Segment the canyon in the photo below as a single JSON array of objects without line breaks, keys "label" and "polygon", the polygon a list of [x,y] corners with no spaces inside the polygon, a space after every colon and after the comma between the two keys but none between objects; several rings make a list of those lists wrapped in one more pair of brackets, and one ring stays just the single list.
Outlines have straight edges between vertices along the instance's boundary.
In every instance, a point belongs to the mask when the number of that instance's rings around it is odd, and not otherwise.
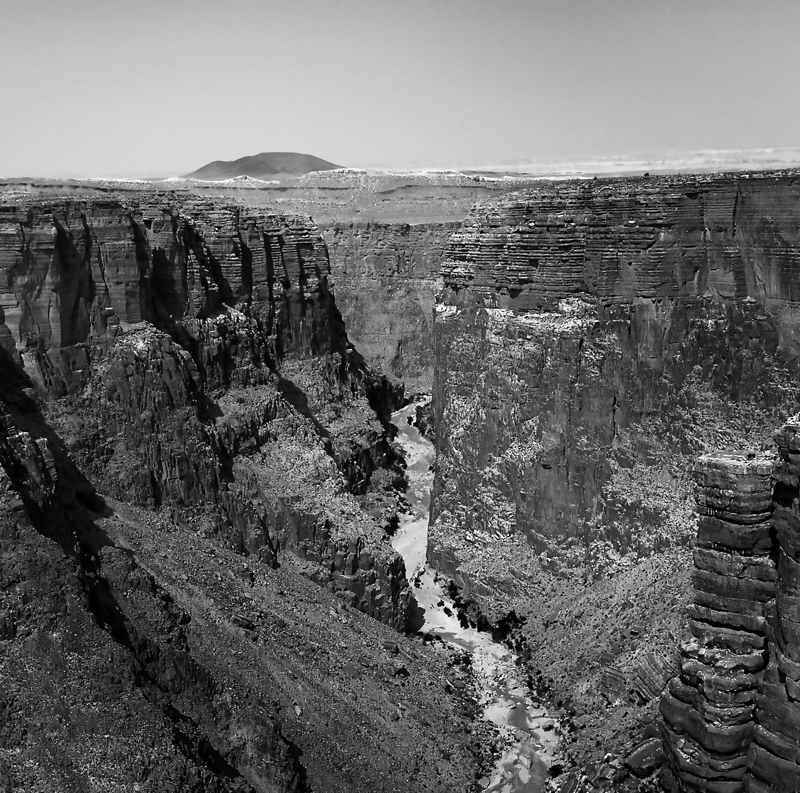
[{"label": "canyon", "polygon": [[[3,571],[1,604],[3,701],[2,780],[6,788],[84,790],[100,783],[121,790],[329,790],[466,789],[474,782],[484,747],[473,744],[467,728],[472,707],[468,692],[442,697],[453,671],[449,651],[403,638],[412,601],[401,558],[388,541],[403,472],[389,432],[388,415],[401,399],[398,387],[370,371],[349,341],[329,286],[326,249],[310,222],[187,196],[142,192],[117,198],[70,199],[19,195],[0,208],[3,386]],[[455,726],[444,735],[436,726],[440,718]]]},{"label": "canyon", "polygon": [[[538,768],[534,790],[790,791],[798,788],[797,446],[800,228],[800,183],[795,171],[520,182],[452,174],[398,176],[341,171],[310,174],[279,188],[246,184],[5,184],[0,195],[1,508],[0,657],[3,678],[0,788],[141,790],[502,790],[497,762]],[[481,718],[481,643],[513,658],[515,694],[556,736],[544,767]],[[396,412],[402,409],[434,442],[433,470],[422,480]],[[409,523],[428,518],[423,482],[432,480],[425,551],[401,554]],[[432,392],[432,413],[411,409],[411,397]],[[486,637],[461,648],[450,641],[460,630]]]}]

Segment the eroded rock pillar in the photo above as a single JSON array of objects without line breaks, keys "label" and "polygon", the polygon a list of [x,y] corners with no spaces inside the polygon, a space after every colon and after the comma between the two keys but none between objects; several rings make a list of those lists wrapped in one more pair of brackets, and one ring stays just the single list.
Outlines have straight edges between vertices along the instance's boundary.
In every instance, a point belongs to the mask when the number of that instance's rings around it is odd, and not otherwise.
[{"label": "eroded rock pillar", "polygon": [[681,674],[671,681],[662,698],[663,734],[666,761],[661,771],[664,789],[671,792],[700,791],[711,793],[737,793],[743,790],[750,748],[756,728],[756,691],[766,666],[767,612],[775,594],[777,573],[772,551],[771,527],[773,458],[765,454],[724,453],[701,456],[695,467],[696,497],[699,520],[697,542],[694,554],[694,599],[688,610],[690,629],[694,638],[681,647]]},{"label": "eroded rock pillar", "polygon": [[795,418],[780,429],[775,436],[780,458],[774,473],[775,483],[772,520],[777,561],[776,599],[768,605],[766,630],[768,663],[755,698],[755,725],[754,738],[749,750],[744,789],[748,793],[793,793],[800,791],[800,418]]}]

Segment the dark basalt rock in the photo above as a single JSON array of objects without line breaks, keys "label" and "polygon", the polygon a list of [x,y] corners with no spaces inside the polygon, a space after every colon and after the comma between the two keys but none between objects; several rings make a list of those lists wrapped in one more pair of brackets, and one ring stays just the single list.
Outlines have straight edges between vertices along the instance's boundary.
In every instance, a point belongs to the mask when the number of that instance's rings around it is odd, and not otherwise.
[{"label": "dark basalt rock", "polygon": [[647,777],[659,768],[664,758],[662,743],[659,738],[651,738],[635,748],[628,756],[625,760],[625,765],[636,777],[643,778]]}]

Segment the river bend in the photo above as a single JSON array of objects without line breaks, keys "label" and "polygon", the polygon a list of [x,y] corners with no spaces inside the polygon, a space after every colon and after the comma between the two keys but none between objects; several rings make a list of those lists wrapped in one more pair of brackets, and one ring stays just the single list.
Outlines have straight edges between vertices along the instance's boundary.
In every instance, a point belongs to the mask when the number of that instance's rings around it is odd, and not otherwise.
[{"label": "river bend", "polygon": [[393,414],[392,421],[398,432],[396,439],[405,452],[407,467],[409,513],[401,515],[399,527],[393,539],[393,547],[404,558],[408,580],[418,579],[420,585],[413,590],[417,601],[424,612],[423,632],[439,635],[447,642],[471,653],[473,669],[479,689],[483,717],[498,726],[506,748],[489,777],[483,780],[487,793],[540,793],[544,788],[556,750],[556,738],[553,730],[554,722],[528,694],[524,679],[516,663],[516,655],[505,646],[494,641],[490,634],[460,625],[455,608],[431,569],[426,565],[426,555],[430,498],[433,477],[434,447],[408,420],[414,417],[418,401]]}]

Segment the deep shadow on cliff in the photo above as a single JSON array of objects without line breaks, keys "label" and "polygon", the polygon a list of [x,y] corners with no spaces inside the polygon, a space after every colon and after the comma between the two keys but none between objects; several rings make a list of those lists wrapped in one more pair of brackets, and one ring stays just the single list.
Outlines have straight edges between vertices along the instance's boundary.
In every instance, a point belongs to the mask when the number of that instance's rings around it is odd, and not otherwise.
[{"label": "deep shadow on cliff", "polygon": [[[329,284],[327,254],[308,221],[171,195],[141,194],[134,200],[55,201],[27,196],[0,209],[2,423],[2,580],[0,590],[0,657],[4,681],[0,781],[27,790],[84,790],[98,782],[110,790],[432,790],[465,790],[475,782],[482,748],[471,744],[465,722],[473,707],[468,695],[441,695],[448,686],[448,652],[403,638],[411,599],[403,565],[387,541],[402,478],[386,418],[402,397],[398,389],[372,373],[349,342]],[[441,718],[461,727],[444,735],[435,723]]]},{"label": "deep shadow on cliff", "polygon": [[[12,788],[35,789],[40,786],[64,789],[84,789],[91,776],[108,777],[121,784],[144,783],[142,789],[252,790],[256,789],[307,790],[299,749],[281,737],[279,724],[239,705],[236,716],[246,724],[252,738],[240,747],[217,725],[226,718],[216,702],[226,684],[193,657],[184,628],[191,619],[136,561],[131,550],[116,546],[96,521],[113,517],[113,512],[74,465],[60,439],[43,420],[35,386],[5,352],[0,350],[2,430],[0,458],[3,468],[3,607],[4,669],[3,772]],[[138,769],[131,762],[131,755],[150,749],[150,755]],[[102,709],[100,724],[92,723],[91,712]],[[117,736],[111,747],[101,731]],[[21,756],[33,761],[31,769],[18,761]],[[147,743],[143,745],[141,731],[148,731]]]},{"label": "deep shadow on cliff", "polygon": [[237,207],[145,193],[132,203],[29,200],[5,209],[0,262],[9,285],[4,302],[3,343],[51,398],[45,410],[81,466],[103,492],[140,505],[165,506],[195,517],[239,549],[273,563],[282,548],[318,557],[320,582],[347,591],[365,611],[403,628],[406,594],[401,560],[391,551],[381,521],[392,505],[383,488],[396,463],[388,432],[388,415],[400,400],[400,390],[369,370],[350,343],[329,285],[327,253],[307,220],[245,213]]}]

